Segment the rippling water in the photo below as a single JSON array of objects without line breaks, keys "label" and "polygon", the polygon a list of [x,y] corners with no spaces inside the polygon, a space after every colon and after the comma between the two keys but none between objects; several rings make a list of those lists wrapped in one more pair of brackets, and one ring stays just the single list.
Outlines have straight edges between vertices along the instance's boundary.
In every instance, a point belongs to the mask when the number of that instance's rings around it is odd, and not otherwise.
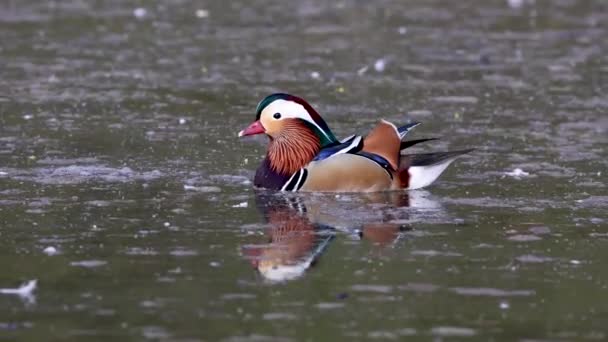
[{"label": "rippling water", "polygon": [[[4,256],[0,259],[0,336],[25,340],[66,339],[80,340],[320,340],[339,339],[604,340],[608,338],[607,261],[608,69],[608,4],[603,1],[402,1],[198,2],[182,0],[157,4],[135,1],[11,1],[0,3],[0,246]],[[442,137],[417,151],[474,147],[478,150],[453,164],[437,184],[423,191],[390,194],[289,196],[253,191],[250,180],[264,151],[264,138],[238,141],[235,134],[254,118],[255,105],[265,94],[283,90],[308,98],[339,136],[368,130],[380,116],[395,122],[422,121],[413,137]]]}]

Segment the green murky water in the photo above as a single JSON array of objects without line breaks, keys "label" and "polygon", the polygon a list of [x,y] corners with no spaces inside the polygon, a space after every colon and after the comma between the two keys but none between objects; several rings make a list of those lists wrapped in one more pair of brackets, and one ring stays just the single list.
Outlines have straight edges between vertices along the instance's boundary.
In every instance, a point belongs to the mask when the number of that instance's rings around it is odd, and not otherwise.
[{"label": "green murky water", "polygon": [[[608,251],[607,137],[608,127],[608,4],[603,1],[375,1],[228,2],[54,1],[10,1],[0,5],[0,288],[11,291],[36,278],[36,290],[0,295],[0,339],[53,340],[281,341],[354,339],[487,340],[604,340],[608,338]],[[255,106],[264,95],[283,90],[305,97],[319,110],[339,136],[365,132],[380,116],[396,122],[422,121],[412,137],[442,137],[418,151],[477,147],[477,151],[455,163],[431,189],[400,194],[283,197],[275,194],[252,192],[250,180],[264,150],[264,139],[237,140],[236,133],[253,119]],[[515,177],[516,168],[528,174]]]}]

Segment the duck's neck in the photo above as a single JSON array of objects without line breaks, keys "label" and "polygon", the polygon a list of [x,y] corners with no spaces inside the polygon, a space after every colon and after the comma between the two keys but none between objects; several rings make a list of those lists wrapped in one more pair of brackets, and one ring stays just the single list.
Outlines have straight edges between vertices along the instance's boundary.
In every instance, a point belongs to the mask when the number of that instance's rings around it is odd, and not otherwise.
[{"label": "duck's neck", "polygon": [[271,138],[268,149],[267,157],[270,162],[271,169],[276,172],[283,175],[291,175],[312,161],[321,149],[321,143],[318,137],[305,125],[294,124],[285,127],[281,135],[275,138]]}]

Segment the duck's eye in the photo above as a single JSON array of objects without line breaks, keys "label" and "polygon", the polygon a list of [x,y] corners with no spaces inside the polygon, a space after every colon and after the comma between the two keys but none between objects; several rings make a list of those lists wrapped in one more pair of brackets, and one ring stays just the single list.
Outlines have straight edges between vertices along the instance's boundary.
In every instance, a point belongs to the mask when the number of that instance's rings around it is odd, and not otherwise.
[{"label": "duck's eye", "polygon": [[277,112],[278,113],[273,114],[273,116],[275,119],[279,119],[281,118],[281,114]]}]

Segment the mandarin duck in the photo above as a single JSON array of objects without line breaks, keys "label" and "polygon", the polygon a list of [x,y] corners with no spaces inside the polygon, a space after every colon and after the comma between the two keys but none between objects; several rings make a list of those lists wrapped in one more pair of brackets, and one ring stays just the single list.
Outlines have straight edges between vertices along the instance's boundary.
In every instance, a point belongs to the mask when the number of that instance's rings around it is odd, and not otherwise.
[{"label": "mandarin duck", "polygon": [[239,132],[239,137],[265,133],[270,139],[266,155],[257,170],[254,179],[254,187],[294,192],[298,191],[317,192],[373,192],[378,191],[422,188],[433,183],[452,161],[471,150],[418,154],[401,154],[401,150],[419,143],[435,139],[423,139],[403,141],[408,132],[419,124],[415,122],[398,127],[385,120],[380,120],[366,137],[354,135],[339,141],[318,113],[310,104],[300,97],[283,93],[275,93],[264,98],[256,107],[256,120],[246,128]]}]

